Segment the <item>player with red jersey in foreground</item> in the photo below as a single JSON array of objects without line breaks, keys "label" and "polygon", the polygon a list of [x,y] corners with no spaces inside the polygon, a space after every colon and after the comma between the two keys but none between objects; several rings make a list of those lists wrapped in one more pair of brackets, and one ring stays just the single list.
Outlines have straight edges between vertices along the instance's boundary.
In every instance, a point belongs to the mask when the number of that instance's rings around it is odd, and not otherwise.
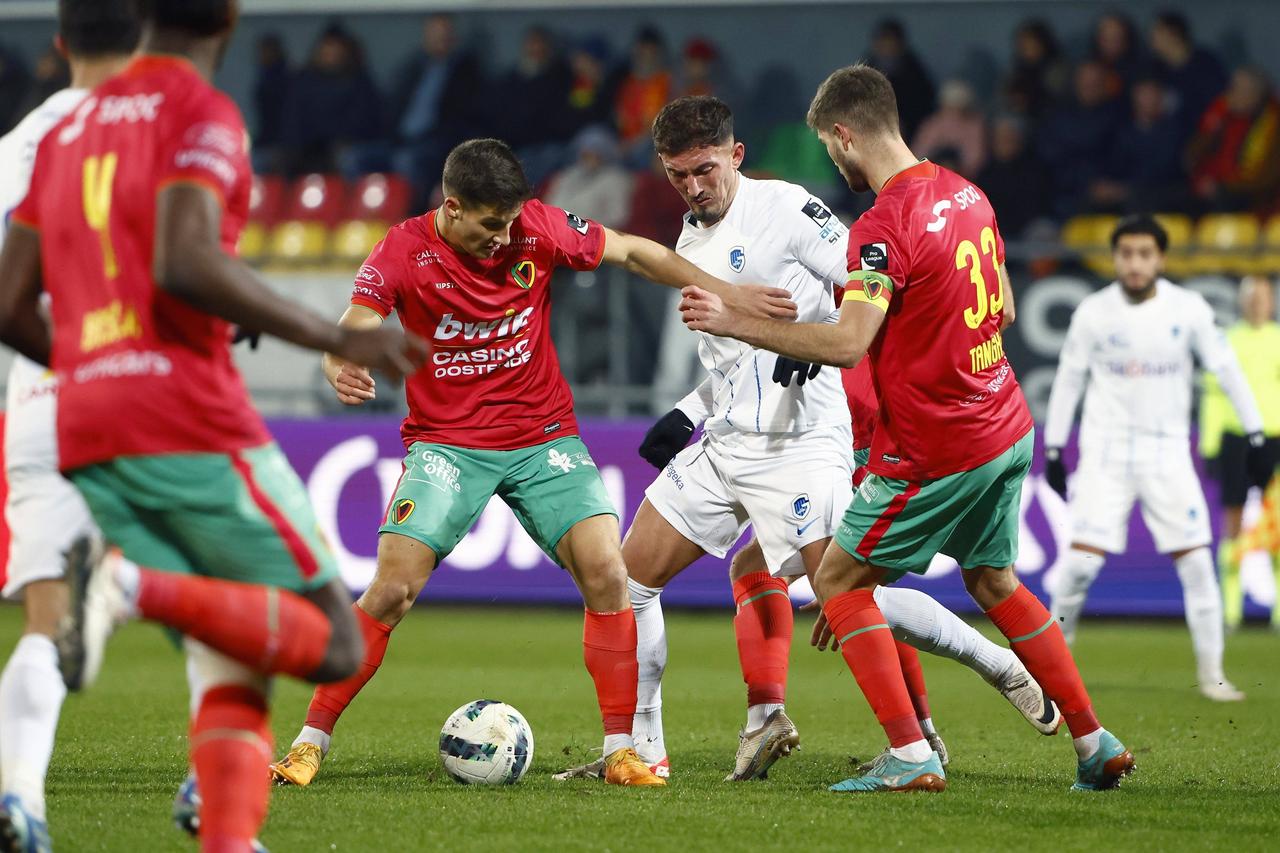
[{"label": "player with red jersey in foreground", "polygon": [[[586,667],[594,680],[605,732],[606,781],[627,785],[665,785],[636,754],[631,729],[637,694],[636,630],[621,551],[617,514],[578,431],[570,389],[561,372],[549,332],[551,274],[558,267],[588,271],[607,261],[669,287],[696,284],[715,290],[755,317],[795,317],[786,290],[727,285],[650,240],[615,232],[534,199],[519,162],[505,142],[483,138],[462,143],[448,155],[442,176],[446,199],[439,208],[395,226],[360,268],[343,327],[376,329],[393,310],[406,328],[433,340],[431,365],[407,384],[409,414],[401,429],[407,452],[404,471],[380,530],[377,575],[353,608],[369,643],[361,671],[349,680],[316,689],[304,726],[288,755],[271,768],[280,783],[309,784],[328,750],[336,720],[381,664],[390,633],[412,605],[435,568],[468,532],[493,495],[503,498],[538,545],[570,574],[582,593],[586,609],[583,642]],[[325,370],[341,401],[355,406],[375,397],[374,382],[358,360],[326,357]]]},{"label": "player with red jersey in foreground", "polygon": [[745,318],[713,294],[686,288],[682,309],[689,327],[732,337],[801,360],[852,367],[868,354],[880,407],[868,471],[815,578],[815,590],[844,657],[890,739],[891,749],[866,774],[831,786],[835,791],[943,790],[946,776],[920,729],[885,620],[873,597],[874,588],[910,572],[923,574],[935,552],[947,553],[961,563],[967,590],[1007,638],[1016,654],[1063,712],[1079,758],[1076,789],[1112,788],[1134,768],[1133,756],[1099,724],[1062,633],[1046,609],[1015,575],[1021,488],[1031,462],[1032,418],[1003,351],[1001,337],[1007,277],[994,213],[982,192],[962,177],[913,156],[899,134],[895,94],[885,76],[866,66],[852,66],[834,72],[818,89],[807,118],[852,189],[877,191],[876,204],[850,229],[848,285],[839,324],[777,324]]},{"label": "player with red jersey in foreground", "polygon": [[[199,834],[205,851],[249,851],[266,813],[270,777],[261,769],[272,753],[266,707],[269,675],[284,673],[318,682],[348,677],[360,660],[360,637],[332,555],[320,537],[305,489],[267,433],[231,360],[229,320],[317,350],[337,352],[400,377],[426,356],[426,346],[393,330],[346,330],[276,296],[233,253],[247,215],[251,174],[242,119],[232,101],[209,84],[234,24],[237,8],[233,0],[148,0],[139,4],[144,31],[140,56],[95,90],[45,137],[38,150],[29,193],[15,211],[0,261],[0,338],[34,361],[50,364],[61,376],[56,427],[61,469],[82,493],[106,538],[123,550],[92,573],[70,575],[72,621],[58,639],[64,670],[82,665],[84,684],[93,681],[111,628],[133,615],[159,622],[185,634],[188,654],[202,691],[191,727],[191,757],[203,796]],[[38,313],[41,281],[51,297],[53,334]]]}]

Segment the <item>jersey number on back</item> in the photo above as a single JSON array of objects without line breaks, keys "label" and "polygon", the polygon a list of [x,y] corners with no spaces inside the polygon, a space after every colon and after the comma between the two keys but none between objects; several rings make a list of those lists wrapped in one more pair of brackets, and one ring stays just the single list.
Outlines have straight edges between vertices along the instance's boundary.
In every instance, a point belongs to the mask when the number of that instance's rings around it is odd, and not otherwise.
[{"label": "jersey number on back", "polygon": [[968,327],[977,330],[989,315],[994,316],[1003,310],[1003,297],[1002,282],[996,260],[996,239],[994,231],[990,226],[985,226],[980,233],[980,241],[982,254],[990,256],[997,286],[992,294],[988,292],[987,284],[981,268],[981,257],[977,246],[971,240],[963,240],[956,249],[955,264],[957,270],[968,268],[970,279],[975,288],[976,306],[964,310],[964,318]]},{"label": "jersey number on back", "polygon": [[98,233],[102,250],[105,275],[109,279],[116,278],[119,271],[115,253],[111,242],[109,226],[113,183],[119,156],[114,151],[100,156],[91,156],[86,158],[83,165],[83,208],[86,221],[90,227]]}]

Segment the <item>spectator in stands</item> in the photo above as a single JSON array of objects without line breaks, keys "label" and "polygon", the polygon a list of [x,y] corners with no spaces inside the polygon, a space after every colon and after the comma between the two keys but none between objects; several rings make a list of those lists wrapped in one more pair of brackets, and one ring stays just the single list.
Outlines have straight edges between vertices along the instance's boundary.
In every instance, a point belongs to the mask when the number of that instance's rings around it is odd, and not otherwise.
[{"label": "spectator in stands", "polygon": [[30,78],[28,71],[21,58],[0,45],[0,134],[7,133],[23,115],[19,110],[25,102]]},{"label": "spectator in stands", "polygon": [[1135,82],[1130,95],[1131,116],[1115,135],[1101,177],[1090,187],[1090,199],[1095,210],[1113,212],[1154,212],[1186,209],[1188,199],[1186,174],[1182,165],[1182,149],[1175,120],[1169,108],[1166,89],[1158,78],[1148,77]]},{"label": "spectator in stands", "polygon": [[480,65],[469,52],[459,47],[453,17],[443,13],[431,15],[424,20],[421,49],[408,60],[398,75],[393,97],[394,136],[398,147],[395,153],[396,170],[408,177],[414,187],[415,199],[412,209],[425,210],[442,170],[444,159],[451,148],[468,137],[481,135],[491,127],[485,113],[493,113],[492,103],[482,94],[487,84]]},{"label": "spectator in stands", "polygon": [[1051,187],[1048,169],[1029,147],[1027,122],[1022,116],[1004,115],[993,121],[991,153],[985,166],[976,178],[976,183],[982,188],[998,215],[1002,233],[1007,237],[1016,238],[1024,234],[1032,223],[1050,216]]},{"label": "spectator in stands", "polygon": [[1200,122],[1198,131],[1188,147],[1193,193],[1214,210],[1251,210],[1269,212],[1278,209],[1277,194],[1280,190],[1280,107],[1269,79],[1261,68],[1250,66],[1236,69],[1226,92],[1211,103]]},{"label": "spectator in stands", "polygon": [[879,22],[874,31],[866,63],[880,71],[891,81],[897,98],[901,131],[904,138],[912,139],[921,122],[935,109],[935,87],[927,69],[909,44],[904,26],[897,19],[886,19]]},{"label": "spectator in stands", "polygon": [[498,95],[503,106],[498,119],[498,133],[517,150],[529,181],[535,186],[563,164],[571,135],[562,121],[562,107],[568,101],[572,78],[569,66],[558,54],[550,31],[539,25],[526,30],[517,64],[499,80]]},{"label": "spectator in stands", "polygon": [[633,181],[632,174],[618,164],[618,145],[616,137],[609,131],[600,127],[592,127],[582,131],[573,142],[576,158],[574,163],[552,177],[543,198],[548,204],[568,210],[610,228],[622,228],[630,212]]},{"label": "spectator in stands", "polygon": [[615,127],[615,97],[618,75],[610,73],[610,56],[607,42],[599,36],[590,36],[576,44],[570,52],[571,84],[565,108],[564,124],[566,131],[573,135],[589,126]]},{"label": "spectator in stands", "polygon": [[18,118],[24,116],[39,106],[54,93],[68,86],[70,82],[69,66],[65,60],[52,45],[36,60],[25,98],[17,111]]},{"label": "spectator in stands", "polygon": [[1158,16],[1150,34],[1150,45],[1165,82],[1175,98],[1174,113],[1184,140],[1194,133],[1201,117],[1212,101],[1224,91],[1229,78],[1221,62],[1207,50],[1194,44],[1187,19],[1178,12],[1164,12]]},{"label": "spectator in stands", "polygon": [[912,149],[917,155],[937,160],[941,151],[948,149],[955,152],[960,173],[972,178],[980,172],[986,159],[987,135],[985,117],[977,109],[973,88],[964,80],[948,80],[942,85],[939,95],[939,110],[924,120],[914,138]]},{"label": "spectator in stands", "polygon": [[678,89],[676,97],[688,96],[711,95],[727,101],[737,100],[737,92],[724,66],[722,57],[715,44],[704,38],[698,37],[689,40],[684,47]]},{"label": "spectator in stands", "polygon": [[649,134],[652,123],[660,109],[671,99],[674,87],[672,74],[667,65],[666,46],[661,34],[655,27],[647,26],[639,31],[632,45],[630,63],[627,74],[622,80],[616,95],[616,110],[618,134],[626,152],[627,159],[643,158],[639,162],[646,162],[651,145]]},{"label": "spectator in stands", "polygon": [[254,172],[273,174],[284,171],[285,117],[289,109],[291,73],[283,41],[277,33],[268,33],[257,41],[257,73],[253,88],[253,103],[255,118],[252,153]]},{"label": "spectator in stands", "polygon": [[1037,134],[1037,148],[1054,175],[1054,203],[1059,216],[1069,216],[1079,212],[1087,201],[1088,189],[1101,174],[1101,168],[1110,150],[1114,135],[1124,118],[1122,104],[1107,93],[1106,69],[1097,61],[1087,60],[1078,66],[1074,75],[1073,98],[1052,111],[1039,126]]},{"label": "spectator in stands", "polygon": [[1109,12],[1098,19],[1094,27],[1092,39],[1091,57],[1106,67],[1108,92],[1114,97],[1127,99],[1134,84],[1143,70],[1144,61],[1136,28],[1131,18],[1119,12]]},{"label": "spectator in stands", "polygon": [[285,133],[288,146],[288,171],[294,175],[309,172],[340,172],[349,177],[378,169],[366,167],[372,152],[382,148],[385,154],[381,96],[366,67],[362,48],[353,35],[338,23],[332,23],[323,31],[314,46],[306,66],[294,76],[286,103]]},{"label": "spectator in stands", "polygon": [[1069,71],[1054,33],[1047,23],[1038,19],[1022,22],[1015,34],[1012,68],[1003,88],[1010,109],[1035,121],[1048,113],[1065,93],[1069,75]]}]

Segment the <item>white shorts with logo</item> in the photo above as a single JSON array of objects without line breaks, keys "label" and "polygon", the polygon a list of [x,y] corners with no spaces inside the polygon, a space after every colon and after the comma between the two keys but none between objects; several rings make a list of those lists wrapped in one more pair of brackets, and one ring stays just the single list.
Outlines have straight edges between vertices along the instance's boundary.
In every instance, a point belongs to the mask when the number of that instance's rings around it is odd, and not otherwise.
[{"label": "white shorts with logo", "polygon": [[741,434],[706,435],[697,443],[682,450],[646,490],[646,498],[675,529],[708,553],[723,559],[750,523],[762,548],[768,569],[775,577],[805,574],[799,550],[808,545],[833,536],[852,497],[852,435],[848,426],[820,428],[796,435]]},{"label": "white shorts with logo", "polygon": [[1170,553],[1211,544],[1212,538],[1208,509],[1200,481],[1191,459],[1190,451],[1171,453],[1158,462],[1136,463],[1120,458],[1102,459],[1100,454],[1083,453],[1075,476],[1071,483],[1070,504],[1074,541],[1114,554],[1125,552],[1130,518],[1135,502],[1139,504],[1144,521],[1160,553]]}]

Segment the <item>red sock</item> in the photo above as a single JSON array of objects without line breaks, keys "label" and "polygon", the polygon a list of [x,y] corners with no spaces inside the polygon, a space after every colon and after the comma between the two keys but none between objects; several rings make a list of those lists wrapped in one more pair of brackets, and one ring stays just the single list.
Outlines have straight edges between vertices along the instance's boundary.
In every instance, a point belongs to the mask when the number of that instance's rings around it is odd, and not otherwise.
[{"label": "red sock", "polygon": [[747,689],[748,706],[763,704],[782,704],[785,700],[790,648],[794,625],[794,615],[785,580],[770,576],[766,571],[743,576],[732,584],[737,609],[734,624],[740,663]]},{"label": "red sock", "polygon": [[898,657],[905,683],[913,705],[917,719],[922,722],[931,717],[924,677],[917,650],[913,647],[900,641],[895,640]]},{"label": "red sock", "polygon": [[265,697],[254,689],[241,686],[222,685],[209,688],[191,725],[190,748],[202,802],[200,813],[200,840],[202,853],[247,853],[266,816],[269,794],[270,776],[265,768],[272,759],[272,747]]},{"label": "red sock", "polygon": [[365,649],[363,661],[357,673],[341,682],[317,685],[307,712],[306,725],[331,734],[339,717],[364,686],[373,676],[383,660],[392,628],[376,620],[357,605],[352,606],[362,633]]},{"label": "red sock", "polygon": [[1056,702],[1073,737],[1081,737],[1101,728],[1091,706],[1091,701],[1060,628],[1049,612],[1030,590],[1021,584],[1010,597],[985,613],[1010,642],[1010,647],[1049,696]]},{"label": "red sock", "polygon": [[822,609],[840,645],[841,652],[877,718],[888,736],[892,747],[901,747],[924,739],[904,678],[892,634],[870,590],[854,590],[829,599]]},{"label": "red sock", "polygon": [[583,642],[585,664],[595,684],[598,701],[601,710],[605,735],[630,734],[637,701],[638,672],[636,627],[633,611],[629,608],[619,612],[605,612],[585,611]]},{"label": "red sock", "polygon": [[140,568],[137,608],[143,618],[167,625],[264,674],[281,673],[303,678],[309,675],[324,661],[332,629],[328,619],[319,608],[300,596],[277,588]]}]

